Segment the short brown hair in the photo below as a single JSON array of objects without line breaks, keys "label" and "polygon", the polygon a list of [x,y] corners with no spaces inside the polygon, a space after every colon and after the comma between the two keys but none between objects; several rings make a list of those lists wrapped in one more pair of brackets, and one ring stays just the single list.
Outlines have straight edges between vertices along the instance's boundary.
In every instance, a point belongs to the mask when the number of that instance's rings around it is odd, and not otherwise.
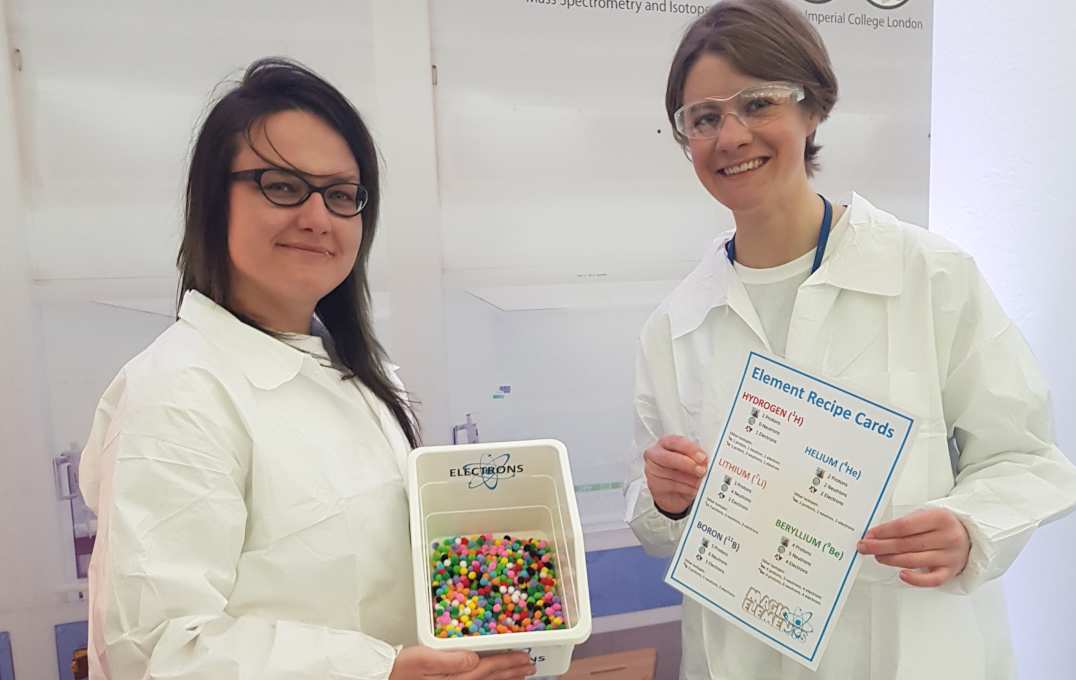
[{"label": "short brown hair", "polygon": [[[689,72],[701,54],[710,53],[724,57],[736,69],[749,76],[771,81],[786,81],[803,85],[806,96],[802,104],[810,112],[818,115],[820,121],[825,120],[837,101],[838,86],[826,48],[819,34],[802,13],[783,0],[721,0],[689,26],[674,56],[669,72],[666,95],[666,110],[676,141],[685,146],[688,140],[675,128],[674,114],[683,104],[683,88]],[[806,142],[804,159],[808,177],[819,168],[817,157],[821,147],[815,144],[813,132]]]}]

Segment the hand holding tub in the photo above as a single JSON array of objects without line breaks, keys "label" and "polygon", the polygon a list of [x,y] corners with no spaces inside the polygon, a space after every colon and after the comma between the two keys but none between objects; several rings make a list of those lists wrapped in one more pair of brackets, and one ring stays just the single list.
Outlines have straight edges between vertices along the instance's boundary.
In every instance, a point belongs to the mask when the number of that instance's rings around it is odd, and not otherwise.
[{"label": "hand holding tub", "polygon": [[405,647],[397,657],[388,680],[521,680],[535,672],[535,667],[525,652],[513,652],[482,657],[472,652],[462,651],[442,651],[420,646]]}]

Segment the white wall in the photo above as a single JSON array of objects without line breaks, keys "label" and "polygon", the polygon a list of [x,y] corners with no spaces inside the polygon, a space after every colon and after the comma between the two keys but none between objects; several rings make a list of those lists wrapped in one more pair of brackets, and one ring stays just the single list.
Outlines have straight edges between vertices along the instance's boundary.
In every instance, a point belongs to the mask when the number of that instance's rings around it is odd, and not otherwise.
[{"label": "white wall", "polygon": [[[1025,2],[935,2],[934,98],[932,138],[931,229],[951,238],[973,253],[1004,307],[1022,329],[1048,373],[1053,390],[1058,440],[1070,458],[1076,459],[1076,339],[1076,315],[1071,298],[1076,292],[1076,204],[1072,195],[1076,177],[1076,81],[1071,70],[1076,63],[1072,26],[1076,25],[1076,4],[1049,0],[1029,0]],[[1076,597],[1071,578],[1076,557],[1076,520],[1071,516],[1040,531],[1005,577],[1014,644],[1022,679],[1035,680],[1073,677],[1076,659],[1069,621]]]},{"label": "white wall", "polygon": [[[671,56],[692,17],[683,13],[556,7],[517,0],[431,0],[433,51],[440,81],[436,93],[444,265],[448,272],[518,285],[540,276],[558,283],[580,282],[580,275],[601,275],[605,281],[639,281],[683,277],[716,234],[731,226],[731,215],[702,188],[675,142],[664,110],[664,93]],[[898,15],[923,22],[919,30],[872,30],[852,25],[818,24],[841,80],[840,104],[819,132],[819,142],[827,148],[816,188],[843,197],[853,187],[908,219],[923,223],[927,212],[931,0],[917,0],[900,9]],[[807,10],[880,14],[863,0],[831,0],[822,5],[793,0]]]},{"label": "white wall", "polygon": [[10,631],[16,673],[23,678],[51,677],[56,671],[52,624],[82,617],[80,604],[67,604],[59,591],[65,580],[58,536],[63,523],[59,503],[44,501],[53,495],[50,459],[47,446],[46,390],[41,371],[40,334],[35,316],[27,262],[22,192],[13,101],[12,72],[5,14],[0,10],[0,308],[5,329],[0,334],[0,518],[0,630]]},{"label": "white wall", "polygon": [[[568,447],[581,518],[586,531],[623,527],[623,491],[608,485],[624,482],[625,459],[631,453],[633,372],[638,332],[651,310],[651,304],[587,305],[564,309],[501,309],[462,290],[450,289],[446,300],[451,384],[451,410],[459,423],[470,412],[478,424],[482,441],[499,441],[553,437],[562,441]],[[510,386],[509,394],[498,393],[501,386]]]},{"label": "white wall", "polygon": [[385,277],[394,312],[387,324],[392,330],[393,360],[401,365],[400,376],[420,401],[417,410],[425,444],[447,443],[450,431],[442,275],[442,258],[432,76],[430,52],[429,11],[427,0],[375,0],[372,5],[377,110],[381,112],[372,131],[387,165],[383,183],[383,212],[379,239],[387,245],[388,268]]}]

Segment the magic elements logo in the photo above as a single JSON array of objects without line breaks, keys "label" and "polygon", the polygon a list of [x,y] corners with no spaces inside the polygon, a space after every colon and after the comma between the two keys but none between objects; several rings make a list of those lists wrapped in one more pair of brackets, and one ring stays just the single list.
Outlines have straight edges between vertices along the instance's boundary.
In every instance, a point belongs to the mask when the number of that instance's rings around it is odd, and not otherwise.
[{"label": "magic elements logo", "polygon": [[813,612],[805,612],[799,608],[793,610],[778,600],[762,593],[755,588],[750,588],[746,594],[742,606],[744,611],[775,630],[783,633],[797,641],[805,641],[814,631],[813,627],[810,622],[813,617]]},{"label": "magic elements logo", "polygon": [[495,490],[501,480],[514,478],[516,475],[524,472],[524,464],[510,464],[511,455],[508,451],[503,453],[483,453],[478,463],[466,463],[461,467],[449,468],[449,477],[463,477],[470,478],[468,482],[468,489],[474,489],[483,486],[490,490]]}]

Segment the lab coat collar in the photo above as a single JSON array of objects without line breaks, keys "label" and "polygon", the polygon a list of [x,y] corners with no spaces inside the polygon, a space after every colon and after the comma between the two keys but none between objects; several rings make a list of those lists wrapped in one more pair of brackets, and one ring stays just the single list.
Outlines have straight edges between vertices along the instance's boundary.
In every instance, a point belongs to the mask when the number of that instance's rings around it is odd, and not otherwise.
[{"label": "lab coat collar", "polygon": [[862,197],[853,192],[849,206],[848,226],[839,236],[839,240],[832,252],[828,252],[821,267],[805,284],[810,285],[828,284],[839,288],[871,294],[891,297],[899,295],[903,288],[903,237],[900,227],[900,221],[893,215],[875,207]]},{"label": "lab coat collar", "polygon": [[[902,236],[897,218],[875,207],[854,192],[849,203],[847,219],[842,219],[834,229],[822,265],[804,285],[830,285],[838,288],[885,296],[898,296],[903,288],[903,265]],[[737,283],[735,271],[726,254],[725,245],[736,232],[730,229],[715,240],[697,268],[678,286],[667,303],[671,335],[675,339],[694,331],[701,325],[711,310],[728,304],[730,289]]]},{"label": "lab coat collar", "polygon": [[728,290],[736,275],[734,270],[726,255],[725,244],[734,236],[735,230],[726,231],[714,241],[711,248],[705,253],[701,262],[674,291],[667,302],[671,336],[675,339],[687,334],[698,328],[712,309],[725,305],[728,298]]},{"label": "lab coat collar", "polygon": [[179,312],[179,318],[188,323],[205,336],[208,341],[225,351],[230,360],[240,367],[252,384],[259,389],[272,390],[291,380],[298,374],[307,355],[279,340],[242,322],[228,311],[196,290],[190,290],[185,293]]}]

